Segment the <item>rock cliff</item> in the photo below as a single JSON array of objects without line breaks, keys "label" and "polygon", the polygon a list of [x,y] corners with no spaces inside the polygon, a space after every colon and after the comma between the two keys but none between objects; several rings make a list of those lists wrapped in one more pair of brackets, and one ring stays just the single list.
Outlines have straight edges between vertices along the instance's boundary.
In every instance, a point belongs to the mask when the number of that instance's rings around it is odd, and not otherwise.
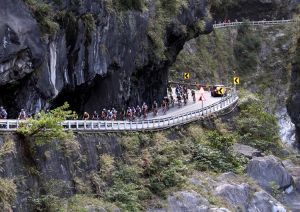
[{"label": "rock cliff", "polygon": [[299,38],[296,50],[296,56],[293,65],[291,78],[290,95],[287,101],[287,108],[290,116],[292,120],[296,127],[296,135],[298,142],[298,146],[300,143],[300,40]]},{"label": "rock cliff", "polygon": [[10,114],[15,114],[21,107],[33,112],[43,108],[58,105],[65,101],[69,101],[72,107],[78,111],[99,109],[103,106],[117,106],[140,103],[144,101],[151,101],[155,97],[161,97],[165,94],[168,75],[168,68],[173,62],[186,41],[203,33],[209,33],[213,27],[203,19],[207,17],[207,4],[206,0],[174,1],[169,2],[148,1],[138,6],[121,3],[115,5],[117,1],[56,1],[52,3],[25,0],[26,4],[21,0],[1,0],[0,19],[0,103],[8,108]]}]

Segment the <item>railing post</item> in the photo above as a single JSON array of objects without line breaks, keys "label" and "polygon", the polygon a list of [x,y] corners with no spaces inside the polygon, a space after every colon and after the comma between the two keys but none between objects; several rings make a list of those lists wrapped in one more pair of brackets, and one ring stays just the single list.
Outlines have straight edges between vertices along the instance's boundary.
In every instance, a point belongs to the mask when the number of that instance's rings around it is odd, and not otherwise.
[{"label": "railing post", "polygon": [[107,130],[107,121],[105,121],[105,130]]},{"label": "railing post", "polygon": [[118,126],[118,130],[120,130],[120,122],[119,121],[117,122]]},{"label": "railing post", "polygon": [[79,129],[79,125],[77,120],[76,122],[76,127],[77,131]]},{"label": "railing post", "polygon": [[130,122],[130,130],[132,130],[132,122]]},{"label": "railing post", "polygon": [[9,121],[6,121],[6,129],[10,129],[9,125]]}]

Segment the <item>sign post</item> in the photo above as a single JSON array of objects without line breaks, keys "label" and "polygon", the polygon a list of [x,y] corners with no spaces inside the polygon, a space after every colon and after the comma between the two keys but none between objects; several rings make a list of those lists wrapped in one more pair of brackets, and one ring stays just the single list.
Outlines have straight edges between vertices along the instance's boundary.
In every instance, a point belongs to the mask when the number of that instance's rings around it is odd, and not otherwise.
[{"label": "sign post", "polygon": [[187,80],[190,79],[190,73],[188,72],[184,72],[183,78],[185,79],[183,80]]},{"label": "sign post", "polygon": [[234,81],[234,85],[239,85],[240,83],[240,78],[238,77],[234,77],[233,80]]}]

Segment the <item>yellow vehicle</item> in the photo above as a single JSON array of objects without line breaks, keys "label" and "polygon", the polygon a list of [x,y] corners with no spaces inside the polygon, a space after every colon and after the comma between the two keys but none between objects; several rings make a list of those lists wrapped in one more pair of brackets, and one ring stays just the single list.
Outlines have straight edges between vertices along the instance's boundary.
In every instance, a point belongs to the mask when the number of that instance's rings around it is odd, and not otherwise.
[{"label": "yellow vehicle", "polygon": [[221,97],[225,95],[226,95],[226,87],[223,85],[215,85],[213,86],[212,86],[210,90],[211,92],[211,96],[214,97]]}]

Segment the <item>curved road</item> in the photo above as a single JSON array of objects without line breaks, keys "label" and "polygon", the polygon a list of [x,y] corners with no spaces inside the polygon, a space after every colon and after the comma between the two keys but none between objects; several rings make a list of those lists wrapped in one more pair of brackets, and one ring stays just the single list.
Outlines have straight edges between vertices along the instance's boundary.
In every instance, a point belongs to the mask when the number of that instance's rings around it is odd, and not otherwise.
[{"label": "curved road", "polygon": [[[174,88],[172,94],[175,99],[175,107],[172,107],[168,110],[166,115],[163,115],[162,109],[159,109],[158,114],[157,116],[153,117],[153,113],[148,114],[148,116],[146,120],[149,120],[161,118],[166,118],[174,116],[177,116],[183,113],[191,111],[194,111],[202,108],[202,101],[199,101],[200,95],[199,90],[196,90],[196,101],[195,103],[193,102],[190,90],[189,91],[189,97],[188,102],[186,106],[183,106],[183,102],[181,108],[178,108],[178,105],[175,92],[175,90]],[[205,91],[204,95],[205,99],[205,101],[203,101],[203,107],[205,107],[213,104],[221,100],[223,98],[219,97],[211,97],[211,95],[209,91]]]}]

